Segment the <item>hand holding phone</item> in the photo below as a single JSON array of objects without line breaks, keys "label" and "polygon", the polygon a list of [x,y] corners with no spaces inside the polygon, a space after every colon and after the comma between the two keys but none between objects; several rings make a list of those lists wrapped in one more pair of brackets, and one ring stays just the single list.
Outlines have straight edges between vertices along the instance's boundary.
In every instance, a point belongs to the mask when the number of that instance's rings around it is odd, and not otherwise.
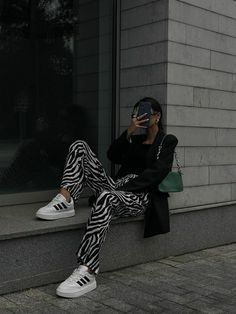
[{"label": "hand holding phone", "polygon": [[148,102],[140,102],[140,104],[138,108],[135,108],[135,112],[133,112],[132,117],[131,124],[127,130],[127,138],[129,141],[130,136],[134,133],[137,128],[148,128],[149,126],[151,114],[151,104]]},{"label": "hand holding phone", "polygon": [[140,102],[139,106],[137,119],[142,119],[144,116],[146,121],[145,120],[142,124],[142,126],[148,128],[149,126],[149,122],[151,115],[151,106],[150,102]]}]

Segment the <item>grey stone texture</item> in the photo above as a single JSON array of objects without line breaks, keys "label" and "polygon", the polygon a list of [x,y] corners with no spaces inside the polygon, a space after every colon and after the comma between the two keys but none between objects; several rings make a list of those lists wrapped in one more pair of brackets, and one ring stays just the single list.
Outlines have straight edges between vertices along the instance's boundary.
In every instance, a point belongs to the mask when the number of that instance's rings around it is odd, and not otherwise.
[{"label": "grey stone texture", "polygon": [[227,314],[234,314],[236,306],[236,243],[225,245],[176,256],[171,255],[167,258],[114,271],[104,272],[97,276],[98,288],[81,297],[73,299],[68,299],[57,297],[55,291],[58,283],[51,284],[14,293],[5,294],[0,297],[0,314],[17,313],[33,314],[52,313],[70,314],[75,313],[87,314],[96,313],[124,313],[183,314],[188,313]]},{"label": "grey stone texture", "polygon": [[232,0],[227,1],[211,0],[204,1],[194,0],[169,0],[168,43],[167,88],[167,104],[166,108],[167,122],[167,132],[176,134],[179,139],[179,146],[184,149],[183,171],[184,175],[185,191],[171,199],[171,208],[176,208],[209,204],[215,204],[227,201],[235,201],[235,196],[232,190],[232,186],[236,181],[236,143],[235,139],[236,131],[236,95],[235,90],[236,52],[236,2]]},{"label": "grey stone texture", "polygon": [[163,0],[157,1],[127,0],[121,0],[121,48],[120,55],[121,59],[120,78],[120,130],[126,129],[130,122],[130,113],[131,109],[138,100],[145,96],[149,95],[158,98],[164,104],[166,104],[167,62],[168,17],[168,1]]},{"label": "grey stone texture", "polygon": [[175,196],[171,201],[172,209],[177,208],[220,203],[236,200],[230,186],[236,182],[236,174],[234,169],[236,164],[236,123],[236,21],[236,3],[232,0],[225,1],[215,0],[200,1],[196,0],[143,1],[131,0],[127,1],[123,0],[121,4],[121,56],[120,123],[120,131],[125,130],[130,123],[130,111],[135,102],[142,97],[149,95],[159,99],[164,106],[164,122],[167,132],[175,134],[179,140],[177,151],[180,156],[180,162],[183,167],[185,191]]}]

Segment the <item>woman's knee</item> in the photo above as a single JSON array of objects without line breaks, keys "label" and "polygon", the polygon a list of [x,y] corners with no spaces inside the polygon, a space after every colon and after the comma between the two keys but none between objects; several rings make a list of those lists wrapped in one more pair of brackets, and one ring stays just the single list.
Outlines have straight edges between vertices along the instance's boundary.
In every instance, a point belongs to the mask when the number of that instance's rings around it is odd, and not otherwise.
[{"label": "woman's knee", "polygon": [[111,216],[110,215],[112,212],[114,208],[114,196],[112,192],[113,191],[109,191],[105,190],[99,194],[93,207],[92,211],[98,215],[103,214],[101,215],[107,214],[107,218]]},{"label": "woman's knee", "polygon": [[96,202],[98,203],[102,201],[111,201],[114,197],[113,191],[105,190],[103,190],[98,196]]},{"label": "woman's knee", "polygon": [[77,140],[75,141],[70,145],[69,149],[70,151],[73,150],[83,149],[88,146],[87,142],[83,140]]}]

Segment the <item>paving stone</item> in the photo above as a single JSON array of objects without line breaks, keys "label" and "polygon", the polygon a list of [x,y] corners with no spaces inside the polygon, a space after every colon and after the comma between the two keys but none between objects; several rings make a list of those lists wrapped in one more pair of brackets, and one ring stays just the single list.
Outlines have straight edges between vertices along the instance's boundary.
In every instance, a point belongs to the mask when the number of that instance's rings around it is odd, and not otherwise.
[{"label": "paving stone", "polygon": [[86,294],[86,297],[97,302],[103,302],[101,301],[107,299],[107,297],[104,293],[99,291],[99,289],[98,291],[97,289],[92,291],[88,294]]},{"label": "paving stone", "polygon": [[[187,302],[200,297],[203,295],[207,295],[213,292],[208,290],[204,291],[201,284],[199,287],[194,286],[198,283],[197,278],[194,282],[188,279],[186,284],[186,280],[182,282],[178,282],[178,286],[182,284],[182,286],[177,288],[175,280],[167,282],[156,282],[152,281],[152,283],[148,284],[149,280],[148,275],[146,278],[146,274],[143,276],[139,275],[139,278],[131,283],[135,288],[146,292],[151,294],[155,294],[160,297],[164,295],[166,292],[166,296],[168,296],[168,291],[170,294],[168,299],[176,301],[178,299],[180,303],[185,303],[187,299]],[[122,278],[121,273],[120,271],[116,276],[113,272],[113,275],[110,274],[110,280],[116,280],[126,283],[128,273]],[[187,292],[191,292],[191,294],[185,296]],[[165,276],[168,277],[168,272]],[[137,281],[141,279],[141,282]],[[173,290],[175,294],[173,296]],[[178,298],[181,296],[182,294],[182,298]]]},{"label": "paving stone", "polygon": [[162,313],[164,308],[160,306],[160,301],[156,302],[155,304],[155,302],[151,304],[147,304],[147,310],[150,312],[148,313],[153,313],[157,314],[158,313]]},{"label": "paving stone", "polygon": [[[69,312],[61,309],[54,306],[48,305],[50,306],[44,307],[42,307],[38,309],[33,310],[32,308],[29,312],[25,312],[25,314],[56,314],[54,313],[59,314],[66,314],[71,313],[73,312]],[[81,312],[84,314],[86,313]],[[78,311],[77,312],[78,314]]]},{"label": "paving stone", "polygon": [[79,298],[69,299],[61,298],[56,295],[56,290],[58,283],[4,295],[0,297],[0,314],[67,314],[91,314],[95,313],[106,314],[130,313],[141,314],[153,313],[158,314],[183,314],[187,313],[230,314],[236,313],[236,244],[222,246],[185,254],[174,257],[172,256],[155,262],[147,263],[121,269],[116,271],[101,273],[97,278],[98,288]]},{"label": "paving stone", "polygon": [[[142,270],[142,272],[154,271],[161,272],[165,271],[168,272],[174,272],[178,271],[178,267],[166,264],[162,262],[160,262],[164,260],[157,260],[159,261],[144,264],[136,265],[135,270],[138,271]],[[167,258],[166,260],[168,260]]]},{"label": "paving stone", "polygon": [[[132,311],[127,313],[134,314],[135,313],[136,314],[150,314],[150,312],[148,312],[142,309],[136,309],[135,312]],[[163,313],[162,311],[161,313]]]},{"label": "paving stone", "polygon": [[83,297],[73,299],[73,302],[77,305],[77,309],[80,309],[81,306],[91,313],[91,312],[95,312],[96,313],[99,311],[107,310],[108,306],[104,305],[102,302],[102,300],[98,301],[99,300],[94,300],[92,296],[89,298],[86,296],[81,296]]},{"label": "paving stone", "polygon": [[217,255],[220,255],[225,252],[235,251],[236,249],[236,244],[234,243],[231,244],[220,246],[215,247],[206,249],[203,250],[206,251],[214,253]]},{"label": "paving stone", "polygon": [[189,292],[192,292],[197,294],[201,297],[209,297],[207,296],[214,294],[212,293],[217,293],[215,292],[210,291],[212,290],[208,290],[202,287],[199,287],[195,286],[190,282],[187,288],[185,285],[185,289]]},{"label": "paving stone", "polygon": [[[164,291],[162,290],[169,291],[173,291],[174,289],[175,293],[177,293],[181,295],[187,293],[187,290],[179,287],[177,287],[176,281],[169,278],[168,279],[168,275],[156,278],[155,278],[154,274],[149,273],[149,274],[140,275],[140,274],[134,278],[130,279],[126,277],[130,276],[130,274],[124,274],[120,272],[116,275],[117,274],[108,275],[107,278],[111,280],[116,280],[130,286],[134,287],[135,289],[159,296],[159,292]],[[163,279],[164,277],[165,281],[161,279]]]},{"label": "paving stone", "polygon": [[164,308],[172,311],[172,313],[179,313],[183,314],[194,313],[193,309],[189,308],[185,306],[180,305],[174,302],[167,300],[163,300],[158,302],[158,305]]},{"label": "paving stone", "polygon": [[223,312],[228,314],[230,313],[234,314],[236,313],[236,309],[235,305],[225,304],[224,304],[220,302],[216,303],[215,302],[214,307],[215,307],[219,309],[225,311]]},{"label": "paving stone", "polygon": [[[148,281],[146,281],[145,282],[143,278],[140,278],[140,282],[139,280],[133,280],[129,285],[134,287],[139,290],[141,290],[145,292],[159,296],[160,291],[175,291],[176,294],[181,295],[186,294],[188,291],[185,289],[177,286],[175,281],[174,280],[172,281],[170,280],[167,282],[159,279],[158,283],[156,282],[150,282],[148,278],[144,278]],[[120,275],[116,277],[114,276],[113,275],[113,280],[117,280],[126,283],[125,278],[127,278]]]},{"label": "paving stone", "polygon": [[208,286],[206,287],[205,288],[205,289],[213,292],[218,292],[222,294],[227,296],[231,295],[231,291],[220,287],[212,286]]},{"label": "paving stone", "polygon": [[158,311],[152,309],[148,309],[148,306],[154,302],[159,300],[161,299],[157,296],[152,295],[136,289],[133,287],[127,286],[119,282],[114,282],[110,281],[109,286],[112,287],[111,291],[106,291],[105,294],[110,297],[118,299],[119,301],[123,301],[129,304],[142,309],[150,311],[151,313],[155,313]]},{"label": "paving stone", "polygon": [[183,263],[200,259],[205,258],[210,256],[214,256],[217,255],[213,252],[209,251],[197,251],[197,252],[182,254],[184,255],[172,256],[168,257],[168,260],[171,260],[176,261],[180,263],[182,262]]},{"label": "paving stone", "polygon": [[236,252],[234,251],[231,251],[224,253],[221,255],[229,257],[236,258]]},{"label": "paving stone", "polygon": [[20,314],[24,314],[26,313],[25,309],[21,308],[20,308],[17,306],[12,305],[11,307],[0,307],[0,314],[5,314],[5,312],[8,313]]},{"label": "paving stone", "polygon": [[4,297],[8,300],[10,301],[17,306],[18,306],[29,312],[33,311],[37,311],[38,309],[42,309],[51,305],[46,302],[41,300],[34,299],[30,297],[27,296],[26,291],[22,291],[24,292],[19,292],[5,295]]},{"label": "paving stone", "polygon": [[[182,313],[178,311],[173,313],[173,311],[171,310],[166,310],[160,313],[163,314],[182,314]],[[203,313],[197,310],[191,309],[190,308],[190,312],[188,313],[195,314],[201,314]]]},{"label": "paving stone", "polygon": [[119,314],[122,312],[112,309],[113,308],[108,308],[106,309],[101,311],[97,311],[96,313],[103,314]]},{"label": "paving stone", "polygon": [[102,303],[109,306],[110,307],[114,309],[125,313],[133,310],[134,313],[135,311],[135,307],[123,301],[118,300],[115,298],[110,298],[103,300]]},{"label": "paving stone", "polygon": [[[180,271],[175,272],[175,270],[171,269],[171,271],[166,270],[162,269],[164,270],[158,271],[154,270],[143,274],[144,273],[137,273],[132,275],[132,278],[144,281],[148,281],[148,282],[152,281],[155,283],[160,281],[161,280],[165,282],[167,281],[174,280],[175,280],[175,282],[179,281],[183,281],[186,279],[178,272]],[[130,276],[130,274],[129,270],[124,270],[120,273]]]},{"label": "paving stone", "polygon": [[172,261],[174,260],[168,259],[163,259],[158,262],[169,265],[177,268],[177,267],[182,265],[182,262]]},{"label": "paving stone", "polygon": [[[91,304],[89,310],[87,307],[83,306],[83,303],[82,298],[78,299],[80,302],[80,304],[76,303],[74,299],[70,300],[70,299],[61,298],[55,295],[53,296],[46,293],[37,289],[31,289],[26,291],[26,293],[28,296],[41,301],[46,301],[46,302],[70,313],[78,313],[78,309],[80,312],[87,313],[91,313],[91,310],[95,310],[93,304]],[[93,303],[93,301],[90,302]]]},{"label": "paving stone", "polygon": [[233,291],[231,295],[227,296],[221,294],[217,292],[213,292],[213,293],[208,294],[208,298],[211,298],[220,302],[224,304],[234,305],[236,309],[236,299],[233,293]]},{"label": "paving stone", "polygon": [[15,313],[11,311],[3,308],[4,309],[0,308],[0,313],[3,314],[10,314]]},{"label": "paving stone", "polygon": [[196,300],[202,297],[198,294],[193,292],[190,292],[180,296],[181,295],[176,294],[174,290],[172,292],[168,291],[169,292],[165,291],[159,293],[159,296],[164,299],[175,302],[179,304],[185,304],[191,301]]},{"label": "paving stone", "polygon": [[4,297],[0,297],[0,314],[11,313],[23,313],[23,310],[22,309],[18,309],[16,305],[15,304],[8,300]]},{"label": "paving stone", "polygon": [[56,294],[56,289],[58,285],[59,284],[48,284],[50,285],[46,285],[41,287],[36,288],[38,289],[45,292],[46,293],[50,295],[55,296]]},{"label": "paving stone", "polygon": [[218,308],[217,309],[217,304],[215,301],[213,304],[208,302],[208,300],[204,300],[200,299],[187,304],[189,305],[188,306],[194,309],[200,310],[201,312],[211,314],[221,314],[226,313],[224,311]]}]

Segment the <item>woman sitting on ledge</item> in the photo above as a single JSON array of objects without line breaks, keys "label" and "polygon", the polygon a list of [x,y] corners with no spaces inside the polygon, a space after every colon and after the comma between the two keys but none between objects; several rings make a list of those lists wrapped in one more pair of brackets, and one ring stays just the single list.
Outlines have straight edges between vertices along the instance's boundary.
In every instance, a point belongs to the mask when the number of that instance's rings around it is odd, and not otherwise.
[{"label": "woman sitting on ledge", "polygon": [[[78,200],[85,185],[91,188],[96,197],[89,216],[85,232],[76,254],[79,265],[67,279],[58,286],[56,293],[60,296],[68,298],[78,297],[96,288],[96,276],[99,271],[99,253],[108,231],[110,222],[113,216],[122,217],[138,216],[144,214],[145,220],[144,237],[149,237],[170,231],[168,203],[167,198],[169,194],[158,191],[158,185],[172,169],[174,150],[178,142],[177,138],[170,134],[166,137],[158,161],[157,156],[158,148],[165,134],[162,125],[162,110],[159,102],[152,98],[146,97],[137,102],[134,107],[130,126],[111,145],[107,153],[108,158],[113,162],[122,165],[114,179],[106,174],[104,168],[87,143],[80,140],[74,142],[70,147],[65,166],[59,194],[47,205],[39,209],[35,215],[39,218],[49,220],[75,216],[74,202]],[[146,128],[145,134],[133,135],[138,128]],[[145,110],[150,112],[140,114],[140,105],[145,105]]]}]

